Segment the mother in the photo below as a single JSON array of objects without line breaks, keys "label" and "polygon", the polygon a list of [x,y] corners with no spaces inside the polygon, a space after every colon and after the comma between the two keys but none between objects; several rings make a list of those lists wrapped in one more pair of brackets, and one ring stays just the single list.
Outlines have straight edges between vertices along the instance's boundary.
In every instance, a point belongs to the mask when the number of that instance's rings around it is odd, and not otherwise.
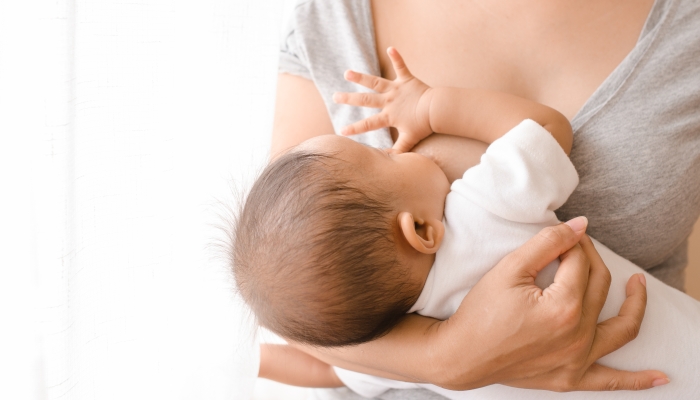
[{"label": "mother", "polygon": [[[431,86],[476,87],[499,90],[529,98],[559,110],[571,120],[575,135],[571,158],[580,175],[580,186],[557,214],[562,221],[583,214],[591,220],[587,231],[606,245],[670,285],[682,290],[688,236],[700,212],[700,21],[700,4],[691,0],[575,0],[571,1],[453,0],[301,0],[296,8],[282,48],[272,148],[273,155],[310,137],[337,131],[343,126],[368,116],[371,111],[332,104],[331,96],[334,91],[357,91],[357,87],[341,79],[346,68],[393,78],[393,71],[383,50],[391,45],[399,48],[415,74]],[[569,299],[539,311],[518,299],[518,287],[492,282],[491,298],[467,297],[448,330],[432,332],[430,319],[410,315],[385,337],[353,348],[316,350],[315,355],[339,366],[393,378],[431,382],[451,389],[467,389],[497,382],[518,386],[555,390],[626,389],[650,387],[659,374],[651,372],[632,373],[608,370],[590,363],[632,339],[627,331],[634,331],[643,316],[644,296],[629,298],[630,308],[638,311],[597,327],[596,318],[607,289],[601,268],[592,268],[584,301]],[[461,138],[434,135],[413,149],[434,158],[452,181],[477,160],[484,146]],[[550,230],[498,264],[498,268],[512,271],[525,264],[545,263],[574,245],[579,237],[564,225]],[[568,258],[579,268],[601,263],[585,237],[581,248],[573,247]],[[373,131],[360,138],[368,144],[385,148],[392,144],[389,131]],[[487,303],[493,313],[489,324],[470,321]],[[517,315],[526,315],[532,325],[513,327],[507,324]],[[493,357],[475,359],[468,356],[477,349]],[[431,394],[414,391],[413,398],[430,398]],[[562,309],[578,311],[556,315]],[[529,337],[530,343],[516,343]]]}]

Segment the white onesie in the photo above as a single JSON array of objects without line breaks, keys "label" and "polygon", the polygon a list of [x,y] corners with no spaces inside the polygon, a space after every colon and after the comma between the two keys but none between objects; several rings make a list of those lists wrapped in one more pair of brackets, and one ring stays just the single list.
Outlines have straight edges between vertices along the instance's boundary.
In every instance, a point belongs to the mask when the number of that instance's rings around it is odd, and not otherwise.
[{"label": "white onesie", "polygon": [[[445,205],[445,236],[419,298],[410,312],[444,320],[454,314],[464,297],[483,275],[506,255],[519,247],[545,227],[559,223],[553,211],[562,206],[578,184],[578,175],[569,159],[549,132],[533,121],[525,120],[489,146],[479,165],[468,170],[462,178],[453,183]],[[639,336],[621,349],[600,359],[601,364],[625,370],[657,369],[666,373],[672,381],[667,385],[644,391],[555,393],[546,391],[518,389],[501,385],[494,385],[468,391],[451,391],[433,385],[401,382],[334,368],[340,379],[352,390],[365,397],[375,397],[389,389],[426,388],[453,399],[700,399],[700,303],[646,274],[649,300]],[[609,295],[600,316],[601,321],[616,315],[625,298],[626,283],[630,276],[643,271],[594,240],[597,249],[611,272],[612,282]],[[544,288],[550,284],[558,266],[558,261],[546,268],[537,278],[537,284]]]}]

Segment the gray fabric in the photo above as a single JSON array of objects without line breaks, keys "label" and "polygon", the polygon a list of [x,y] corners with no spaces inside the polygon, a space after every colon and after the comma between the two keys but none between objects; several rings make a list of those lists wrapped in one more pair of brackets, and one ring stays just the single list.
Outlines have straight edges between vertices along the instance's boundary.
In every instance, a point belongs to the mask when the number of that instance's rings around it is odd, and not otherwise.
[{"label": "gray fabric", "polygon": [[[349,123],[363,119],[375,114],[377,110],[335,104],[332,100],[333,93],[339,91],[350,92],[365,89],[344,80],[343,74],[348,69],[375,75],[379,75],[379,63],[374,44],[374,28],[368,0],[327,0],[325,1],[300,1],[287,27],[285,37],[281,45],[281,52],[279,64],[280,71],[298,75],[314,81],[326,105],[336,132]],[[375,147],[386,148],[393,144],[388,129],[383,129],[351,137],[358,141]]]},{"label": "gray fabric", "polygon": [[[579,215],[588,216],[590,223],[588,232],[615,252],[642,267],[667,284],[683,290],[685,267],[687,263],[687,239],[700,213],[700,2],[692,0],[656,0],[635,48],[595,92],[572,121],[574,140],[571,158],[580,175],[580,184],[569,200],[557,213],[559,219],[566,220]],[[336,129],[374,114],[375,110],[335,105],[331,100],[332,92],[357,90],[356,86],[343,80],[343,71],[351,69],[378,75],[379,71],[369,0],[303,0],[297,5],[282,46],[279,70],[312,79],[321,93]],[[360,141],[379,147],[390,147],[391,140],[387,129],[364,134]],[[399,398],[412,398],[408,391],[401,391]]]},{"label": "gray fabric", "polygon": [[579,215],[586,215],[590,219],[589,232],[612,250],[650,272],[666,283],[683,291],[684,269],[687,263],[687,239],[700,212],[700,2],[687,0],[669,1],[658,0],[651,13],[636,47],[592,96],[572,122],[575,133],[571,158],[581,177],[579,187],[557,214],[563,220]]}]

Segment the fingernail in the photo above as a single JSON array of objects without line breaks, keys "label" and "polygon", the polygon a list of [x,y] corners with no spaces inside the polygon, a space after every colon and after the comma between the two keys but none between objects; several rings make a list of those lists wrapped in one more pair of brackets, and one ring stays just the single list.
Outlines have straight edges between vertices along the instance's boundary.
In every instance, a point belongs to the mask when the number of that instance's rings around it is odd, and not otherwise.
[{"label": "fingernail", "polygon": [[352,78],[354,74],[355,73],[351,70],[347,70],[345,73],[345,79],[352,79]]},{"label": "fingernail", "polygon": [[641,273],[637,275],[639,275],[639,280],[642,285],[646,287],[647,285],[645,275],[642,273]]},{"label": "fingernail", "polygon": [[669,383],[670,381],[670,379],[666,378],[660,378],[653,381],[652,384],[653,387],[661,386]]},{"label": "fingernail", "polygon": [[588,219],[584,216],[579,216],[564,223],[570,226],[574,232],[579,233],[585,230],[588,224]]},{"label": "fingernail", "polygon": [[337,92],[333,94],[332,99],[336,104],[338,101],[338,94]]}]

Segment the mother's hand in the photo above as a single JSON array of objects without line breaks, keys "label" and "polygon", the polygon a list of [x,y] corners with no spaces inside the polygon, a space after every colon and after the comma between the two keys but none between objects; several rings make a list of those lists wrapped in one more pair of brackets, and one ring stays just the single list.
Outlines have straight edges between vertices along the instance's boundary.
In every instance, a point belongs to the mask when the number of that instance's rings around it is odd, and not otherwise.
[{"label": "mother's hand", "polygon": [[[523,246],[506,257],[479,281],[464,299],[458,311],[449,319],[433,326],[433,332],[429,335],[431,346],[430,360],[431,382],[448,389],[462,390],[500,383],[511,386],[559,391],[586,390],[637,390],[668,383],[666,376],[658,371],[631,372],[615,370],[595,363],[597,359],[621,347],[636,337],[643,318],[646,305],[646,286],[641,274],[631,276],[627,286],[627,297],[618,316],[598,324],[597,319],[606,299],[610,282],[610,274],[589,238],[585,235],[586,219],[581,217],[566,223],[545,229]],[[538,271],[561,254],[561,263],[553,284],[544,291],[533,284]]]}]

